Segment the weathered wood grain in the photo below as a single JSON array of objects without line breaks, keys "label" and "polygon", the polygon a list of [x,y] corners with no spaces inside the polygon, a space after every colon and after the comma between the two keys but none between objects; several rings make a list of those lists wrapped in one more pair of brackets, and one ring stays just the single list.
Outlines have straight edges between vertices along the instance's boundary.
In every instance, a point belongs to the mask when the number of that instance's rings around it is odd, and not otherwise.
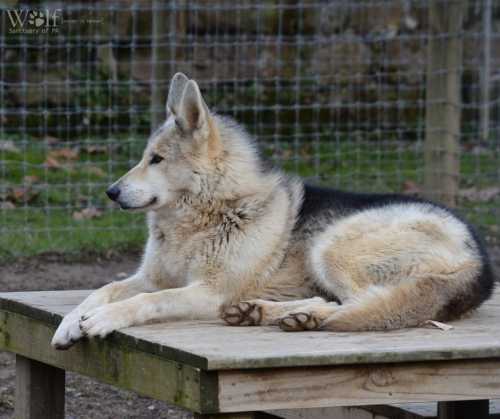
[{"label": "weathered wood grain", "polygon": [[470,400],[500,397],[500,360],[440,361],[421,363],[325,367],[289,368],[243,371],[222,371],[219,375],[219,410],[228,412],[234,411],[262,409],[266,410],[339,406],[355,406],[425,401],[458,400]]},{"label": "weathered wood grain", "polygon": [[56,351],[49,345],[55,327],[19,314],[0,310],[0,349],[12,352],[42,363],[95,378],[100,381],[133,391],[160,400],[167,401],[194,411],[217,411],[215,396],[216,378],[198,369],[145,352],[105,340],[96,340],[83,342],[67,351]]},{"label": "weathered wood grain", "polygon": [[[358,364],[483,358],[500,357],[500,294],[497,290],[494,297],[468,318],[453,323],[454,329],[444,332],[440,330],[422,328],[385,332],[347,333],[317,332],[285,333],[274,327],[229,327],[219,322],[170,322],[129,328],[114,334],[107,340],[117,345],[122,345],[206,370],[239,369],[304,366]],[[19,313],[55,325],[60,321],[61,316],[68,312],[87,295],[89,291],[56,291],[54,292],[14,293],[0,294],[0,309]]]}]

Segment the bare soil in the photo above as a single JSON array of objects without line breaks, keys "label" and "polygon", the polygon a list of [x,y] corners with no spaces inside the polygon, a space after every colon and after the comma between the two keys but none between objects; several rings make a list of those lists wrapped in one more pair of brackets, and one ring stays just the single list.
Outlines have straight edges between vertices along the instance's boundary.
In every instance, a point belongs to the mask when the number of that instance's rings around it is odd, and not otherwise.
[{"label": "bare soil", "polygon": [[[0,291],[6,291],[78,289],[91,289],[99,287],[113,280],[120,279],[134,271],[139,263],[139,255],[128,255],[118,258],[89,260],[85,262],[67,262],[55,256],[18,261],[9,265],[0,266]],[[189,412],[136,394],[118,389],[72,373],[68,373],[66,389],[66,417],[76,419],[157,418],[185,419],[193,417]],[[15,368],[14,355],[0,351],[0,419],[12,418],[13,412],[15,377]],[[497,276],[500,271],[500,248],[495,248],[490,251]]]}]

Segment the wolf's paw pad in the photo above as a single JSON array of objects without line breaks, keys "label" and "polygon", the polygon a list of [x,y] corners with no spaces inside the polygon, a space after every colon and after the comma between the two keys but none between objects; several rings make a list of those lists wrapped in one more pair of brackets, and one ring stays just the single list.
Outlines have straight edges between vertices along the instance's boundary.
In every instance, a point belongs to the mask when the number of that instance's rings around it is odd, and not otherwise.
[{"label": "wolf's paw pad", "polygon": [[228,324],[234,326],[252,326],[259,325],[262,320],[262,306],[254,303],[248,302],[241,302],[235,305],[232,305],[223,310],[222,315],[222,319]]},{"label": "wolf's paw pad", "polygon": [[296,331],[300,331],[313,330],[318,329],[320,325],[320,321],[314,316],[314,314],[302,312],[293,313],[280,319],[279,325],[282,330],[289,332]]}]

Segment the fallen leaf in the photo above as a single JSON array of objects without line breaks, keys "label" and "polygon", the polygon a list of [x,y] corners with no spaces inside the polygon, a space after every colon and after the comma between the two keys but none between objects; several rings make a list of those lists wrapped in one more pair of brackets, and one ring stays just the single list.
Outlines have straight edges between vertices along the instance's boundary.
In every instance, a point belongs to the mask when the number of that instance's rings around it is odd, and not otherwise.
[{"label": "fallen leaf", "polygon": [[52,157],[47,157],[43,165],[49,169],[54,169],[54,170],[58,169],[62,169],[63,167],[62,163],[56,159]]},{"label": "fallen leaf", "polygon": [[30,186],[24,186],[20,187],[16,187],[9,190],[7,194],[7,200],[13,203],[30,203],[34,201],[38,196],[38,192],[33,190]]},{"label": "fallen leaf", "polygon": [[435,328],[439,329],[443,331],[448,331],[454,328],[454,326],[440,322],[432,320],[427,320],[424,324],[424,326],[430,326],[431,328]]},{"label": "fallen leaf", "polygon": [[80,211],[74,212],[73,215],[73,219],[74,219],[78,221],[83,220],[92,219],[100,217],[102,215],[102,211],[101,211],[94,207],[87,207]]},{"label": "fallen leaf", "polygon": [[59,149],[53,150],[48,153],[48,158],[53,158],[57,160],[77,160],[79,156],[79,153],[77,149],[66,148],[63,148]]},{"label": "fallen leaf", "polygon": [[108,151],[108,147],[105,145],[86,145],[81,148],[81,150],[89,154],[106,154]]},{"label": "fallen leaf", "polygon": [[96,166],[90,166],[87,168],[87,172],[90,174],[95,175],[99,177],[103,177],[106,176],[106,172],[100,168]]},{"label": "fallen leaf", "polygon": [[21,150],[16,146],[12,140],[1,140],[0,143],[0,151],[2,151],[14,153],[21,153]]},{"label": "fallen leaf", "polygon": [[475,187],[459,190],[459,196],[470,201],[477,202],[486,202],[490,201],[500,194],[500,187],[494,186],[488,188],[478,189]]},{"label": "fallen leaf", "polygon": [[420,186],[413,181],[409,180],[407,180],[403,182],[402,187],[402,193],[408,195],[420,195],[422,191],[421,190]]}]

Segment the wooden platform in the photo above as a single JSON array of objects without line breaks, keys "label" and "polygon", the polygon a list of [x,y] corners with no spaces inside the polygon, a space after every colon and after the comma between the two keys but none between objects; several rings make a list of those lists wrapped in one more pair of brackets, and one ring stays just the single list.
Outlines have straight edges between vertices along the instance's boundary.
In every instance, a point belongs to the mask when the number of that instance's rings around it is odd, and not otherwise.
[{"label": "wooden platform", "polygon": [[0,348],[46,365],[77,372],[117,386],[185,407],[199,413],[250,412],[261,410],[373,405],[428,401],[483,400],[500,397],[500,292],[470,318],[453,323],[454,329],[447,331],[425,328],[373,333],[342,333],[320,332],[286,333],[271,327],[228,327],[219,322],[177,322],[129,328],[112,334],[108,339],[82,342],[67,351],[55,351],[50,346],[50,339],[60,319],[87,295],[88,291],[0,293]]}]

